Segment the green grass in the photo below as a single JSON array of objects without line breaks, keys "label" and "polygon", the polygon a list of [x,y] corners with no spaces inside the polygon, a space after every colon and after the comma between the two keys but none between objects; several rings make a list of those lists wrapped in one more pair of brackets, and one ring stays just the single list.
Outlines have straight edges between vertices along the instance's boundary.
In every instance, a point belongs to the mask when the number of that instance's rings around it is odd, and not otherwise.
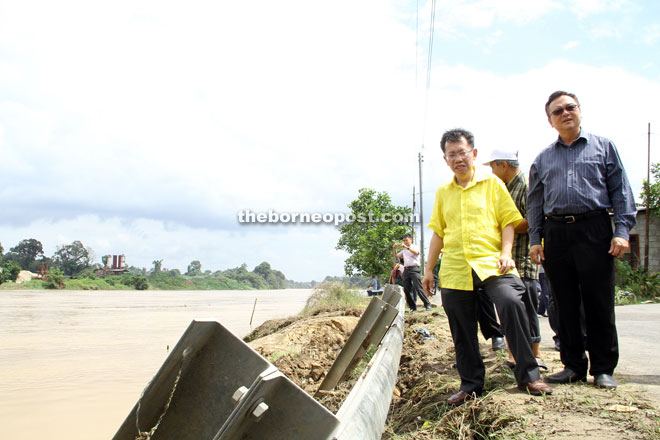
[{"label": "green grass", "polygon": [[365,297],[359,294],[358,291],[348,289],[344,284],[337,282],[323,282],[315,287],[313,293],[309,298],[301,313],[302,316],[311,316],[322,312],[349,309],[354,307],[363,306],[367,304],[369,300]]}]

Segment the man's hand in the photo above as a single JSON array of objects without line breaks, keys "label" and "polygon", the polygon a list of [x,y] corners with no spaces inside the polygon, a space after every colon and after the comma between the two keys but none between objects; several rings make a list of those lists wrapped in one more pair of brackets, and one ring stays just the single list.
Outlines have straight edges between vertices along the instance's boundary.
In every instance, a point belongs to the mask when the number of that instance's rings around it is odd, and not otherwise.
[{"label": "man's hand", "polygon": [[434,277],[432,273],[433,272],[427,271],[423,279],[422,284],[426,295],[430,297],[433,296],[434,278]]},{"label": "man's hand", "polygon": [[498,260],[497,265],[500,274],[505,274],[507,273],[514,268],[515,268],[515,263],[513,259],[512,259],[510,255],[500,255],[499,259]]},{"label": "man's hand", "polygon": [[533,263],[538,264],[542,264],[542,263],[545,259],[543,246],[541,245],[533,245],[530,249],[529,254]]},{"label": "man's hand", "polygon": [[627,249],[629,248],[629,244],[628,240],[626,240],[620,237],[614,237],[611,241],[611,246],[608,252],[610,254],[617,258],[624,254]]}]

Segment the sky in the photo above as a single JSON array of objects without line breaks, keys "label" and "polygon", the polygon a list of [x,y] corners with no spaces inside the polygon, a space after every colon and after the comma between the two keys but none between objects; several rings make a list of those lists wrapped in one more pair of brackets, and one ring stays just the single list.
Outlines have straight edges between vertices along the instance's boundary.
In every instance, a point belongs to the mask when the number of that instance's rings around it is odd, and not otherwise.
[{"label": "sky", "polygon": [[224,270],[246,263],[251,270],[264,260],[295,281],[321,280],[328,275],[342,275],[346,253],[335,249],[340,234],[334,222],[239,222],[241,213],[318,214],[332,220],[345,213],[361,187],[388,192],[396,205],[412,206],[412,194],[420,188],[418,158],[422,154],[422,217],[427,224],[437,187],[452,178],[438,145],[443,131],[460,126],[473,132],[479,160],[486,160],[490,148],[518,148],[522,167],[526,172],[537,154],[557,137],[543,112],[546,99],[555,90],[568,90],[579,96],[585,130],[610,138],[616,144],[637,198],[647,171],[647,129],[651,123],[651,162],[660,162],[658,147],[660,126],[660,2],[639,0],[474,0],[436,1],[411,0],[347,1],[166,1],[0,0],[0,242],[6,251],[27,237],[42,241],[46,256],[78,239],[96,255],[125,254],[128,265],[150,268],[160,259],[164,268],[186,270],[191,260],[200,260],[203,270]]}]

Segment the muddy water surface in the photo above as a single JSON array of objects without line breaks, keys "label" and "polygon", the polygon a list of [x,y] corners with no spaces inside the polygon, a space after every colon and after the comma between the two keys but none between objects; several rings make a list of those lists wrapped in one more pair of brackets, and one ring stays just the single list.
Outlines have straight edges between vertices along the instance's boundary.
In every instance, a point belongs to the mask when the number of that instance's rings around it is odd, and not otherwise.
[{"label": "muddy water surface", "polygon": [[216,291],[174,292],[152,291],[143,292],[103,291],[0,291],[0,439],[7,440],[47,439],[52,440],[106,440],[112,437],[139,398],[141,392],[159,368],[180,337],[193,319],[215,319],[241,337],[250,331],[250,321],[254,300],[258,298],[252,328],[268,319],[288,316],[301,311],[311,290],[281,290],[276,291]]}]

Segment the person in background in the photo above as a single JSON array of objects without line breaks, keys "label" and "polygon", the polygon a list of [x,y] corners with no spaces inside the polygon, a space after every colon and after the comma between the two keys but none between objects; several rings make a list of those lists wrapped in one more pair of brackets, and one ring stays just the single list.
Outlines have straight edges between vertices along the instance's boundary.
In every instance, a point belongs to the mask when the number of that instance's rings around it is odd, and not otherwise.
[{"label": "person in background", "polygon": [[[405,234],[402,238],[403,243],[395,243],[394,248],[396,255],[404,260],[404,281],[403,286],[407,303],[411,311],[416,311],[417,306],[416,304],[418,295],[422,301],[426,310],[431,310],[431,304],[424,292],[421,281],[420,270],[420,252],[418,246],[412,243],[412,234]],[[396,253],[397,248],[403,248],[401,252]]]},{"label": "person in background", "polygon": [[[550,95],[545,105],[545,112],[549,123],[558,132],[558,137],[536,157],[530,169],[528,203],[529,232],[531,245],[530,255],[534,263],[543,263],[558,309],[559,321],[560,354],[564,369],[545,378],[549,383],[568,383],[585,381],[588,367],[597,387],[612,389],[617,387],[613,374],[618,361],[619,353],[614,304],[614,258],[621,256],[628,248],[629,231],[635,225],[636,209],[633,193],[615,145],[611,140],[582,130],[580,102],[575,94],[563,91],[556,91]],[[584,305],[587,346],[581,333],[580,305]],[[608,210],[614,211],[614,233]]]},{"label": "person in background", "polygon": [[540,296],[539,301],[539,305],[537,311],[538,315],[545,317],[549,317],[548,316],[550,297],[550,292],[549,285],[546,279],[544,270],[542,264],[539,267],[539,281],[541,288]]},{"label": "person in background", "polygon": [[[540,368],[547,370],[545,363],[541,360],[540,351],[541,334],[537,312],[538,306],[538,290],[537,285],[539,277],[539,265],[533,264],[529,255],[529,247],[528,222],[526,218],[528,185],[525,175],[519,166],[518,157],[518,152],[512,149],[496,149],[491,152],[490,160],[485,164],[490,166],[493,173],[504,182],[515,204],[523,219],[514,229],[515,234],[513,244],[512,255],[526,290],[523,298],[530,328],[532,348]],[[508,366],[512,366],[513,358],[510,352]]]},{"label": "person in background", "polygon": [[404,273],[403,259],[397,258],[395,250],[395,260],[397,261],[394,266],[390,273],[389,283],[399,285],[403,287],[403,271]]},{"label": "person in background", "polygon": [[378,289],[378,282],[375,276],[373,274],[370,278],[369,284],[367,288],[367,291],[377,291]]},{"label": "person in background", "polygon": [[519,277],[511,253],[515,227],[522,218],[502,181],[491,174],[477,169],[474,165],[477,156],[472,133],[461,128],[444,132],[441,141],[441,147],[447,164],[454,174],[454,178],[437,190],[429,227],[433,230],[423,284],[429,294],[433,286],[433,266],[442,251],[443,259],[439,274],[443,308],[447,315],[455,348],[457,369],[461,380],[460,391],[448,398],[447,403],[457,405],[482,393],[485,379],[485,367],[478,347],[476,311],[479,295],[487,294],[494,302],[516,363],[514,374],[520,389],[534,395],[551,394],[553,390],[540,380],[539,369],[531,347],[528,321],[522,297],[525,287]]}]

